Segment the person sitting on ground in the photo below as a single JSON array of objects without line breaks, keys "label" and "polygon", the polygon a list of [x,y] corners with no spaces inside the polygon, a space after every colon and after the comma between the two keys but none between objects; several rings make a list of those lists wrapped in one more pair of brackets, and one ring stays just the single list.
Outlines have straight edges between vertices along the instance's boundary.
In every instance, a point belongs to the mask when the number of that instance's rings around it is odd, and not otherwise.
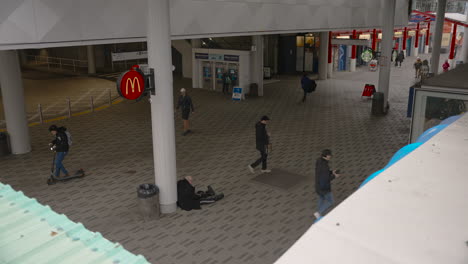
[{"label": "person sitting on ground", "polygon": [[193,185],[193,178],[190,176],[188,176],[183,179],[178,181],[177,184],[178,199],[177,204],[180,208],[184,210],[189,211],[193,209],[201,209],[201,204],[210,204],[220,200],[224,197],[224,193],[216,194],[210,185],[206,192],[201,191],[195,192],[195,188]]}]

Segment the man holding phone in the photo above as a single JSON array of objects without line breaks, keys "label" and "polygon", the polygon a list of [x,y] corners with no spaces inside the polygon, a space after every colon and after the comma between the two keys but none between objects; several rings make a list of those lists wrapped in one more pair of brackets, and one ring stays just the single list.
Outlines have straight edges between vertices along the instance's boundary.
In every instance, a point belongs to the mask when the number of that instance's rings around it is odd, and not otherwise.
[{"label": "man holding phone", "polygon": [[317,159],[316,163],[315,174],[315,184],[316,192],[319,196],[318,207],[317,212],[313,213],[317,220],[319,220],[327,210],[328,208],[332,206],[334,202],[333,195],[331,191],[331,181],[336,178],[340,176],[339,170],[330,170],[328,163],[332,157],[332,153],[330,149],[326,149],[322,151],[321,157]]}]

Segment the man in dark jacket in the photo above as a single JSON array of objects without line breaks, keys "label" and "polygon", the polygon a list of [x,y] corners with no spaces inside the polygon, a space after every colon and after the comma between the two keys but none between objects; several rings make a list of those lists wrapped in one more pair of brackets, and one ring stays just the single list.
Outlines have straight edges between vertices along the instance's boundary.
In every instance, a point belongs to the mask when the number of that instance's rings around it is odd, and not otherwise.
[{"label": "man in dark jacket", "polygon": [[178,199],[177,203],[179,207],[180,207],[184,210],[189,211],[195,209],[201,209],[201,204],[210,204],[215,202],[223,198],[224,194],[221,193],[217,195],[212,188],[208,185],[208,191],[205,192],[201,191],[195,193],[195,188],[193,185],[193,178],[190,176],[188,176],[183,179],[177,182],[177,193]]},{"label": "man in dark jacket", "polygon": [[269,141],[269,134],[266,129],[266,125],[267,125],[270,119],[266,116],[263,116],[259,122],[257,122],[255,126],[256,130],[256,148],[260,153],[261,157],[253,163],[249,165],[248,164],[248,168],[252,173],[256,173],[255,172],[254,168],[260,164],[261,163],[262,163],[262,167],[261,172],[264,173],[268,173],[272,171],[267,169],[267,161]]},{"label": "man in dark jacket", "polygon": [[49,127],[49,132],[50,130],[51,134],[55,136],[55,138],[49,145],[54,149],[56,153],[55,164],[55,177],[59,177],[60,175],[60,171],[61,171],[65,174],[65,178],[69,176],[68,172],[63,165],[63,161],[69,150],[68,138],[65,132],[67,130],[63,127],[58,128],[56,125],[53,125]]},{"label": "man in dark jacket", "polygon": [[327,149],[322,151],[321,157],[317,159],[316,163],[315,174],[315,186],[316,192],[319,196],[318,211],[313,214],[318,219],[320,219],[324,213],[334,202],[333,197],[331,190],[331,181],[337,177],[341,176],[335,170],[333,171],[330,170],[328,163],[332,156],[331,150]]},{"label": "man in dark jacket", "polygon": [[180,107],[182,110],[182,115],[184,131],[182,135],[184,136],[191,132],[190,128],[189,117],[190,113],[194,113],[194,106],[192,102],[191,97],[187,95],[185,87],[180,90],[181,94],[179,98],[176,109],[177,111]]}]

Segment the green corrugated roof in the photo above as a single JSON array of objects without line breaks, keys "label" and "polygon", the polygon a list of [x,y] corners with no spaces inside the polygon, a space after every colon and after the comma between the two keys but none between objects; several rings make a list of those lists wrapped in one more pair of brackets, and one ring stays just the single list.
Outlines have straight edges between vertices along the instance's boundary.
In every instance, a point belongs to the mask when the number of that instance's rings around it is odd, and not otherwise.
[{"label": "green corrugated roof", "polygon": [[25,264],[32,263],[36,264],[71,263],[120,264],[140,264],[149,263],[143,256],[130,253],[117,243],[113,243],[106,239],[99,233],[89,231],[80,223],[73,222],[64,215],[56,213],[48,206],[41,205],[37,200],[27,197],[21,192],[15,191],[11,186],[0,183],[0,264]]}]

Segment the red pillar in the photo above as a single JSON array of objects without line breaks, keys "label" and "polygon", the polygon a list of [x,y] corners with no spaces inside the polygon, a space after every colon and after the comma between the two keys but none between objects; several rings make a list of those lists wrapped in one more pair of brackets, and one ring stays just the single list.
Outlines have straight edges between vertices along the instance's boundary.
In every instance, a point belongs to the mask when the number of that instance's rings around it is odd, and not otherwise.
[{"label": "red pillar", "polygon": [[402,49],[405,50],[406,50],[407,36],[407,27],[404,28],[403,36],[403,40]]},{"label": "red pillar", "polygon": [[329,64],[332,63],[332,31],[329,31],[329,35],[328,50],[328,62]]},{"label": "red pillar", "polygon": [[[352,50],[351,59],[356,59],[356,45],[352,45]],[[353,30],[353,32],[352,39],[356,39],[356,30]]]},{"label": "red pillar", "polygon": [[373,29],[372,42],[372,50],[375,51],[376,51],[376,50],[377,45],[376,47],[377,42],[376,44],[377,40],[377,33],[376,29]]},{"label": "red pillar", "polygon": [[416,36],[415,44],[415,48],[417,49],[419,45],[419,36],[420,24],[418,21],[417,26],[416,33],[415,38]]},{"label": "red pillar", "polygon": [[428,24],[428,25],[426,33],[426,40],[425,45],[427,46],[429,45],[430,33],[430,25],[431,25],[429,21]]},{"label": "red pillar", "polygon": [[455,44],[456,40],[457,30],[457,24],[453,24],[453,28],[451,44],[450,49],[449,59],[452,60],[454,59]]}]

